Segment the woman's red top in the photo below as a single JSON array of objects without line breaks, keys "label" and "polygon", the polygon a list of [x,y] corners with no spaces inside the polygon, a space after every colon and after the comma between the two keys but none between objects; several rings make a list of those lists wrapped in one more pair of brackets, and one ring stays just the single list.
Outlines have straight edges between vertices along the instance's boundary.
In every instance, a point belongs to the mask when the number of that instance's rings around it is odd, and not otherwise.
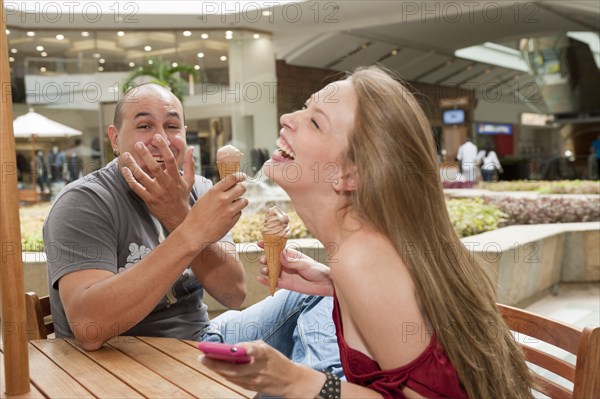
[{"label": "woman's red top", "polygon": [[401,399],[405,397],[402,390],[405,386],[425,397],[432,399],[442,398],[463,399],[468,399],[466,392],[462,387],[454,367],[438,342],[434,333],[428,346],[421,355],[408,364],[391,370],[381,370],[378,363],[363,353],[349,347],[346,343],[343,336],[343,325],[337,299],[334,294],[333,318],[335,325],[342,366],[347,380],[358,385],[367,387],[379,393],[385,398]]}]

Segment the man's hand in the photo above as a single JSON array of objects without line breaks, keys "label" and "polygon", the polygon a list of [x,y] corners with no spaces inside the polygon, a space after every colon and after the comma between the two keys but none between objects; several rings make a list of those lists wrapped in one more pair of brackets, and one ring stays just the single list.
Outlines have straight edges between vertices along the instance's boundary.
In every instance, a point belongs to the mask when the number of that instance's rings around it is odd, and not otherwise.
[{"label": "man's hand", "polygon": [[248,204],[248,200],[240,197],[245,193],[247,187],[242,183],[246,180],[246,175],[238,172],[230,175],[216,184],[198,199],[192,208],[188,216],[182,225],[189,233],[191,239],[200,240],[203,247],[218,241],[233,227],[240,217],[242,211]]},{"label": "man's hand", "polygon": [[170,231],[174,230],[186,217],[190,209],[189,196],[195,181],[193,150],[190,146],[184,154],[184,164],[183,175],[180,174],[176,158],[165,141],[159,134],[153,138],[153,142],[160,151],[163,162],[157,162],[146,146],[140,143],[136,143],[136,151],[147,167],[149,174],[142,170],[130,153],[122,153],[122,167],[121,171],[130,188],[144,201],[150,212],[154,216]]}]

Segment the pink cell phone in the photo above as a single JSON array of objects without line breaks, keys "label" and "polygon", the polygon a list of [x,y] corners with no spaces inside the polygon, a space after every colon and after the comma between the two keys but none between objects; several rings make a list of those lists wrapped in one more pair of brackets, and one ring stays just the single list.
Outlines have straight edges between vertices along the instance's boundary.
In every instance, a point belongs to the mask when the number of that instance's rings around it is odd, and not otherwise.
[{"label": "pink cell phone", "polygon": [[205,354],[205,356],[211,359],[224,361],[232,363],[243,364],[251,362],[251,357],[247,355],[245,349],[237,346],[228,344],[211,342],[198,342],[197,348]]}]

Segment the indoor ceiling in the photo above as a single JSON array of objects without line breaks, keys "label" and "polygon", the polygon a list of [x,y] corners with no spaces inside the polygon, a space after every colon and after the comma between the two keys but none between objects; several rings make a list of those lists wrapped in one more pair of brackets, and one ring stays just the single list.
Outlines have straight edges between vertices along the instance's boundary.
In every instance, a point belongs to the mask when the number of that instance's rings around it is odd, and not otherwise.
[{"label": "indoor ceiling", "polygon": [[[144,13],[143,2],[123,4],[139,4],[137,10],[121,10],[118,16],[112,11],[106,11],[99,20],[92,24],[76,11],[72,12],[67,23],[65,18],[33,18],[33,14],[6,9],[8,27],[23,34],[30,29],[36,31],[37,36],[32,38],[9,35],[9,45],[24,53],[42,44],[50,56],[77,57],[80,53],[90,57],[99,48],[107,56],[121,61],[136,62],[146,56],[142,46],[150,45],[153,53],[166,55],[174,51],[196,63],[198,52],[205,52],[205,67],[217,67],[228,46],[224,31],[232,29],[235,39],[251,40],[253,34],[271,34],[278,59],[293,65],[343,70],[378,62],[398,72],[403,79],[416,82],[475,89],[479,95],[497,101],[523,101],[533,110],[544,111],[533,77],[519,68],[494,65],[493,61],[485,62],[468,60],[455,56],[455,50],[490,42],[516,49],[520,38],[563,34],[569,31],[589,31],[598,33],[600,29],[600,2],[583,0],[559,1],[550,0],[522,1],[375,1],[344,0],[340,1],[307,1],[295,4],[280,4],[261,11],[257,9],[257,2],[239,6],[238,12],[222,15],[217,14],[219,5],[235,12],[235,7],[221,2],[211,2],[213,8],[190,1],[172,1],[168,10]],[[82,30],[97,32],[94,38],[81,38]],[[200,39],[200,33],[210,33],[210,39]],[[183,29],[192,31],[192,36],[183,37]],[[58,41],[55,34],[64,34],[65,39]],[[115,36],[118,31],[124,31],[122,38]],[[260,14],[267,9],[271,14]]]}]

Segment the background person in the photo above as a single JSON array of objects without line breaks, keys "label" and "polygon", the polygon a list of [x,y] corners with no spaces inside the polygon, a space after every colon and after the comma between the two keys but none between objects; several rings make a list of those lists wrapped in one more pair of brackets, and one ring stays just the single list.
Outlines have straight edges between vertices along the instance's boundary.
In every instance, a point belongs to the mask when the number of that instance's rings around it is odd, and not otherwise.
[{"label": "background person", "polygon": [[[282,116],[278,147],[263,170],[290,195],[296,210],[316,238],[328,245],[329,267],[317,263],[296,252],[297,260],[284,262],[280,286],[308,293],[334,296],[334,318],[343,367],[347,382],[291,362],[263,343],[240,343],[253,358],[249,364],[239,366],[202,357],[204,364],[235,383],[256,391],[288,398],[401,398],[405,397],[452,398],[531,398],[529,373],[523,355],[495,306],[494,285],[461,243],[449,220],[442,187],[437,175],[434,141],[428,121],[414,96],[397,81],[376,67],[359,70],[345,80],[333,83],[309,99],[302,110]],[[292,162],[299,168],[308,170],[316,164],[337,166],[335,177],[315,182],[310,174],[303,174],[299,180],[291,182],[286,177],[286,166]],[[415,166],[411,174],[405,174],[402,166],[405,162]],[[324,93],[337,93],[324,102]],[[289,258],[292,251],[287,250],[281,260]],[[267,285],[266,275],[261,281]]]},{"label": "background person", "polygon": [[473,143],[471,138],[467,137],[466,141],[459,147],[458,152],[456,158],[460,163],[461,167],[461,173],[465,180],[465,181],[474,182],[477,180],[478,156],[478,151],[477,146]]},{"label": "background person", "polygon": [[499,178],[499,174],[503,174],[503,169],[498,158],[496,153],[490,144],[486,144],[485,150],[480,151],[478,156],[479,162],[481,166],[481,170],[482,176],[484,181],[488,182],[493,181],[497,181]]}]

